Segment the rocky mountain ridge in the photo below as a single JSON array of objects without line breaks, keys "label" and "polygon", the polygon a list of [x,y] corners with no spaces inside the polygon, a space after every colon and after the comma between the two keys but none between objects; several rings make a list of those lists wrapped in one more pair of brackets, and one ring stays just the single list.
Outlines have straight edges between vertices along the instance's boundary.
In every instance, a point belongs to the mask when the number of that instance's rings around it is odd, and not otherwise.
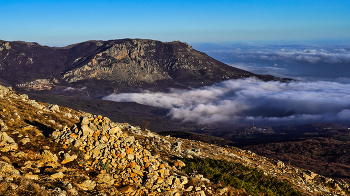
[{"label": "rocky mountain ridge", "polygon": [[48,80],[52,82],[52,86],[65,87],[81,88],[85,87],[92,92],[98,91],[103,94],[114,92],[118,92],[138,88],[156,88],[156,90],[162,90],[172,87],[183,88],[203,86],[229,79],[234,79],[248,77],[257,77],[263,80],[287,80],[266,75],[258,75],[227,65],[212,58],[205,54],[194,49],[186,43],[177,41],[171,42],[162,42],[153,40],[139,39],[123,39],[121,40],[97,41],[89,41],[71,45],[66,47],[53,47],[43,46],[36,43],[0,41],[0,75],[3,82],[19,87],[26,87],[28,83],[38,80]]},{"label": "rocky mountain ridge", "polygon": [[[16,195],[20,194],[31,195],[246,195],[251,194],[256,195],[273,193],[277,195],[286,195],[281,193],[277,194],[279,190],[287,190],[296,195],[349,195],[349,185],[342,181],[338,181],[301,169],[286,165],[282,162],[268,159],[251,152],[232,147],[223,147],[196,141],[166,136],[161,136],[146,129],[132,126],[127,123],[116,123],[104,117],[49,104],[39,103],[34,100],[30,100],[27,95],[17,93],[10,88],[0,86],[0,123],[1,127],[0,138],[0,194],[5,195]],[[238,185],[230,187],[227,180],[217,181],[203,169],[204,165],[194,165],[197,159],[201,164],[213,160],[223,161],[227,165],[235,165],[244,168],[244,173],[235,174]],[[264,188],[254,188],[248,183],[251,178]],[[264,186],[266,178],[274,183]],[[266,187],[280,185],[274,189]]]}]

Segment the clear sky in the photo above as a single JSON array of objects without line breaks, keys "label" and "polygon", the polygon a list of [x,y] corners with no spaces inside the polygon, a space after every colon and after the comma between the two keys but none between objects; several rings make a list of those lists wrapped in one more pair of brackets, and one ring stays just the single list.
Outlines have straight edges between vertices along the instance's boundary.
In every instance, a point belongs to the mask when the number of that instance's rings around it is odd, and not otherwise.
[{"label": "clear sky", "polygon": [[164,0],[160,1],[150,0],[146,1],[120,0],[57,0],[53,1],[37,0],[10,0],[4,1],[0,0],[0,39],[10,41],[17,40],[35,42],[45,45],[56,46],[63,46],[88,40],[103,40],[127,38],[146,38],[167,41],[178,40],[191,43],[226,42],[282,41],[313,40],[350,40],[350,0],[246,0],[234,1],[218,0],[214,1],[204,0],[199,1],[187,0],[168,1]]}]

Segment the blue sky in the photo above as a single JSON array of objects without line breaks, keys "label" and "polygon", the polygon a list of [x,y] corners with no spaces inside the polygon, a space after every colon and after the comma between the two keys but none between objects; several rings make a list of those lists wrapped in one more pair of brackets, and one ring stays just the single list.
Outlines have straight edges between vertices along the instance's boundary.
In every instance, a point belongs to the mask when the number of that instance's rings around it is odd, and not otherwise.
[{"label": "blue sky", "polygon": [[302,40],[332,40],[337,41],[350,40],[350,0],[283,0],[275,1],[271,0],[265,1],[258,0],[232,1],[219,0],[213,1],[131,1],[114,1],[100,0],[96,1],[86,0],[82,1],[78,0],[34,1],[18,1],[0,1],[0,39],[10,41],[16,40],[36,42],[44,45],[57,46],[63,46],[88,40],[103,40],[127,38],[146,38],[167,41],[178,40],[191,43],[281,41],[296,42]]}]

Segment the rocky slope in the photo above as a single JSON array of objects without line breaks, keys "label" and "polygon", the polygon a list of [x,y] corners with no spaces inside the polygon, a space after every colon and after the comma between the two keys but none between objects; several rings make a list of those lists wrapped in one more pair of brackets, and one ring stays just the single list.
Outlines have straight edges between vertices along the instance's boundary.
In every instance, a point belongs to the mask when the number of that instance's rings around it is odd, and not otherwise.
[{"label": "rocky slope", "polygon": [[[116,123],[104,117],[49,104],[39,103],[34,100],[30,100],[25,94],[18,94],[10,88],[0,86],[0,123],[1,127],[0,138],[0,195],[7,195],[164,195],[246,195],[250,194],[259,195],[264,193],[278,195],[278,189],[286,189],[297,195],[349,195],[349,185],[342,181],[338,181],[298,168],[286,165],[282,162],[268,159],[251,152],[232,147],[222,147],[197,141],[159,135],[148,130],[132,126],[127,123]],[[214,161],[219,161],[227,166],[243,168],[242,172],[234,174],[239,185],[230,184],[223,178],[219,181],[215,181],[215,177],[208,174],[208,167],[200,164]],[[251,177],[256,182],[275,182],[267,185],[259,184],[260,189],[252,187],[248,181]],[[254,190],[264,190],[255,194]],[[199,160],[199,165],[194,164]],[[277,190],[276,184],[280,185]]]},{"label": "rocky slope", "polygon": [[268,80],[281,79],[270,76],[255,75],[249,72],[232,67],[218,61],[201,52],[197,51],[187,44],[178,41],[170,42],[163,42],[151,40],[139,39],[124,39],[122,40],[98,41],[89,41],[64,47],[53,47],[43,46],[36,43],[0,41],[0,76],[3,83],[7,83],[22,89],[39,90],[51,90],[54,86],[81,88],[85,87],[86,91],[98,94],[104,94],[113,92],[128,91],[134,88],[144,87],[155,88],[158,90],[162,90],[172,87],[184,88],[198,86],[202,86],[229,79],[255,76],[264,80]]}]

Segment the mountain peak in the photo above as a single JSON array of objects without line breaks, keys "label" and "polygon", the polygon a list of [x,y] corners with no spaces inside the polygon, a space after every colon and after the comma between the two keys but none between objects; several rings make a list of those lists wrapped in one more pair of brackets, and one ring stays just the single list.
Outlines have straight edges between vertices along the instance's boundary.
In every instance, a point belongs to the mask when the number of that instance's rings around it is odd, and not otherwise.
[{"label": "mountain peak", "polygon": [[81,88],[84,87],[93,95],[97,91],[101,94],[105,95],[112,92],[120,92],[124,89],[150,88],[154,88],[158,90],[164,90],[170,88],[182,88],[197,87],[211,84],[225,80],[249,77],[253,76],[265,80],[283,80],[270,76],[258,75],[227,65],[212,58],[205,54],[194,49],[186,43],[178,41],[168,42],[162,42],[154,40],[144,39],[122,39],[105,41],[94,40],[80,43],[61,48],[44,46],[38,44],[22,42],[6,42],[4,41],[0,43],[0,66],[1,70],[0,74],[1,78],[14,86],[34,81],[38,79],[57,80],[57,86]]}]

